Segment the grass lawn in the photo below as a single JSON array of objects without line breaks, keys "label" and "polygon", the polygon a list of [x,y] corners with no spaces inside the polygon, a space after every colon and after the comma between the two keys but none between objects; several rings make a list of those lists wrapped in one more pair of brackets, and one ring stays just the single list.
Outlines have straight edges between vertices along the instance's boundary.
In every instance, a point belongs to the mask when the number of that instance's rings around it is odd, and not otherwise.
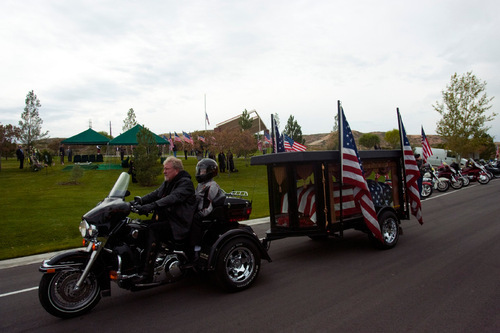
[{"label": "grass lawn", "polygon": [[[77,185],[70,185],[71,171],[63,171],[64,166],[57,164],[33,173],[26,162],[23,170],[19,170],[19,164],[15,158],[2,159],[0,175],[0,232],[2,241],[0,243],[0,260],[81,246],[81,239],[78,228],[82,215],[91,209],[108,194],[120,173],[128,169],[85,170]],[[215,179],[227,193],[233,190],[247,191],[253,203],[251,218],[269,216],[266,168],[262,166],[249,166],[249,159],[235,159],[235,166],[239,172],[219,174]],[[131,194],[127,199],[131,201],[135,195],[145,195],[160,185],[163,180],[163,175],[159,173],[157,185],[152,187],[144,187],[131,183],[129,187]],[[193,177],[193,183],[197,184],[194,177],[197,160],[191,157],[184,161],[185,168]],[[114,157],[104,160],[109,164],[119,164],[119,159]]]}]

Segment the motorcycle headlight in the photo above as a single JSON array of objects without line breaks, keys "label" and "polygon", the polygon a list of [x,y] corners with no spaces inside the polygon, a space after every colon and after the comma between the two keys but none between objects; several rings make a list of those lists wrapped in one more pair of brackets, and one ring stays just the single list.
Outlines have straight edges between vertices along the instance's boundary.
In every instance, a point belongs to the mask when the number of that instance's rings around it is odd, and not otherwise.
[{"label": "motorcycle headlight", "polygon": [[83,238],[92,237],[96,235],[97,235],[97,230],[96,226],[88,223],[87,221],[83,220],[80,222],[79,229],[80,233]]}]

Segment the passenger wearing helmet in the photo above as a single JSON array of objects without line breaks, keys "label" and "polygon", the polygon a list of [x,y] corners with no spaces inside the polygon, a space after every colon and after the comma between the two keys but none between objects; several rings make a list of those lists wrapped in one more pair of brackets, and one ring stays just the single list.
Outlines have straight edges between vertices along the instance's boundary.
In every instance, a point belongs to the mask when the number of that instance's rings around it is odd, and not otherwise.
[{"label": "passenger wearing helmet", "polygon": [[195,194],[196,194],[196,200],[197,206],[191,230],[191,243],[194,247],[194,260],[196,260],[201,249],[200,245],[201,237],[201,221],[213,211],[213,202],[226,194],[213,179],[218,173],[218,166],[214,159],[206,158],[202,158],[198,163],[196,167],[196,173],[195,177],[198,183]]}]

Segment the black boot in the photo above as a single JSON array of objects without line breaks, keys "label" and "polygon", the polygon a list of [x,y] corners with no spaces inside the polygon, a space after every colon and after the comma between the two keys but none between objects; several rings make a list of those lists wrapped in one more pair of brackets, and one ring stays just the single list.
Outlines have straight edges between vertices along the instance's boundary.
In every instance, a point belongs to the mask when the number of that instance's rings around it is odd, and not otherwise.
[{"label": "black boot", "polygon": [[134,283],[137,284],[143,284],[150,283],[152,282],[154,266],[157,254],[156,247],[156,243],[153,243],[146,259],[143,270],[138,277],[134,279]]}]

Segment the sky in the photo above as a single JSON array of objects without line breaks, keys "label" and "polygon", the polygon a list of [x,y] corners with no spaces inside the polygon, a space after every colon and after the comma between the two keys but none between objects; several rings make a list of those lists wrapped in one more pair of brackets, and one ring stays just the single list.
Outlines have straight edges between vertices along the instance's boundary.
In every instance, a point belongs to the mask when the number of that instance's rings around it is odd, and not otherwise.
[{"label": "sky", "polygon": [[[341,101],[347,120],[353,130],[364,132],[387,131],[397,128],[396,107],[400,110],[407,134],[419,134],[422,125],[427,135],[436,133],[436,123],[441,117],[432,106],[442,101],[442,94],[454,73],[461,75],[470,72],[487,84],[486,93],[493,98],[491,112],[500,113],[500,1],[428,0],[417,1],[255,0],[154,1],[46,0],[1,0],[0,8],[0,123],[18,125],[28,92],[33,90],[42,104],[39,113],[49,137],[68,138],[91,127],[97,131],[104,131],[115,136],[120,134],[129,109],[133,108],[138,122],[157,134],[212,129],[218,124],[243,112],[255,110],[269,127],[271,114],[278,114],[282,130],[291,114],[301,127],[303,135],[332,132],[338,101]],[[500,115],[490,125],[489,134],[500,142]],[[205,110],[210,123],[205,123]]]}]

